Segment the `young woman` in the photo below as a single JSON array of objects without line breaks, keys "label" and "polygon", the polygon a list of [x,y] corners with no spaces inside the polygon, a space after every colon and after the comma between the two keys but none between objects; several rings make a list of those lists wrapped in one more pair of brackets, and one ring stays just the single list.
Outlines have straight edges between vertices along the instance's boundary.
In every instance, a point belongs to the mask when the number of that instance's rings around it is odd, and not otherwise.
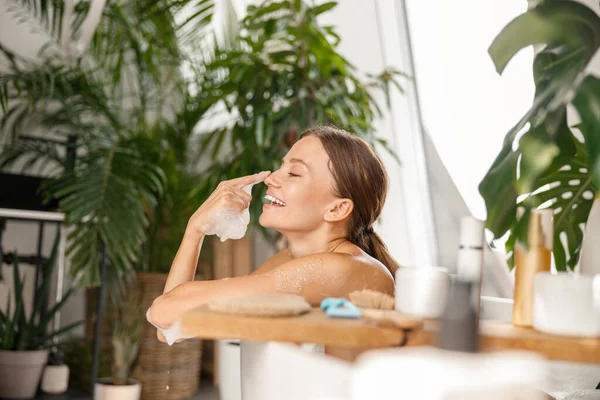
[{"label": "young woman", "polygon": [[[283,293],[301,295],[312,305],[318,306],[325,297],[347,297],[351,292],[367,288],[394,295],[394,273],[398,265],[372,226],[381,213],[387,194],[387,173],[381,161],[365,141],[340,129],[328,127],[316,127],[305,132],[289,151],[278,170],[271,173],[266,172],[222,182],[205,202],[191,217],[177,254],[172,265],[163,294],[154,301],[147,317],[156,326],[167,328],[187,312],[214,298],[269,293]],[[259,223],[263,226],[277,230],[287,239],[288,248],[274,256],[248,276],[212,281],[194,281],[197,260],[207,228],[211,224],[215,214],[225,208],[246,209],[252,197],[242,190],[243,186],[261,182],[269,186]],[[165,341],[164,337],[158,331],[158,340]]]}]

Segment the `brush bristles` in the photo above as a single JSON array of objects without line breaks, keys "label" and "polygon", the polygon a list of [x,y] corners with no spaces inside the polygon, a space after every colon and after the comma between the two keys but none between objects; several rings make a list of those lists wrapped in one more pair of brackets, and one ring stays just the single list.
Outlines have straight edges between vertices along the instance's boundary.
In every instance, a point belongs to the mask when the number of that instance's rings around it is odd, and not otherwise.
[{"label": "brush bristles", "polygon": [[366,308],[381,309],[389,310],[394,309],[394,297],[388,295],[382,292],[365,289],[364,290],[352,292],[349,296],[352,303],[357,306]]}]

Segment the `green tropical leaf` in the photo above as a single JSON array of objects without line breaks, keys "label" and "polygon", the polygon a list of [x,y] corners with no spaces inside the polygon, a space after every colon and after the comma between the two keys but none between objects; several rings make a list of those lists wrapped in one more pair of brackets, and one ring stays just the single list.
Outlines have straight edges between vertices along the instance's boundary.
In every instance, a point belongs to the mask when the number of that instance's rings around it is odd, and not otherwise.
[{"label": "green tropical leaf", "polygon": [[75,171],[60,178],[46,186],[48,193],[59,199],[60,208],[66,213],[68,223],[76,227],[69,237],[72,241],[67,252],[72,256],[72,270],[82,284],[98,284],[100,279],[98,250],[100,241],[105,244],[111,267],[120,274],[132,269],[139,258],[140,245],[144,241],[148,220],[142,202],[151,202],[162,193],[164,178],[162,171],[150,162],[149,153],[157,154],[161,150],[146,139],[134,138],[130,139],[118,139],[112,143],[103,145],[99,144],[89,149],[87,154],[78,159]]},{"label": "green tropical leaf", "polygon": [[[554,209],[554,243],[553,256],[557,270],[562,271],[574,268],[578,261],[583,233],[583,227],[586,223],[594,198],[594,191],[588,169],[588,158],[584,144],[575,139],[576,155],[559,169],[540,178],[538,182],[539,189],[518,205],[528,209],[540,207]],[[516,225],[515,225],[507,242],[506,247],[508,253],[512,255],[515,238],[518,234]],[[519,232],[526,232],[526,223],[522,223]],[[512,258],[508,261],[510,266],[514,266]],[[527,243],[522,237],[521,242]]]},{"label": "green tropical leaf", "polygon": [[517,52],[530,45],[543,44],[552,46],[573,44],[585,51],[583,57],[589,61],[600,46],[600,17],[591,9],[575,1],[565,1],[544,0],[534,8],[519,16],[509,23],[495,39],[489,49],[489,53],[493,60],[497,70],[500,74]]},{"label": "green tropical leaf", "polygon": [[15,298],[16,300],[14,313],[12,323],[7,329],[15,329],[15,337],[16,348],[19,350],[25,350],[24,346],[28,336],[29,330],[26,321],[23,293],[23,282],[20,276],[20,271],[18,267],[18,257],[15,256],[13,263],[13,277]]},{"label": "green tropical leaf", "polygon": [[[56,313],[64,306],[71,296],[75,293],[75,290],[72,286],[62,297],[61,301],[57,302],[48,310],[42,314],[40,320],[38,324],[38,330],[42,335],[47,329],[47,324],[54,318]],[[33,320],[29,323],[33,325]]]},{"label": "green tropical leaf", "polygon": [[[2,348],[4,350],[12,350],[14,346],[13,347],[14,340],[16,319],[10,315],[11,309],[11,304],[12,294],[9,290],[8,294],[7,305],[7,317],[3,325]],[[16,315],[16,311],[13,315]]]},{"label": "green tropical leaf", "polygon": [[319,5],[311,9],[311,12],[315,15],[319,15],[326,12],[331,10],[337,6],[337,2],[335,1],[331,1]]},{"label": "green tropical leaf", "polygon": [[58,253],[60,236],[56,235],[50,256],[47,261],[42,264],[42,268],[44,268],[43,275],[44,279],[42,279],[40,288],[35,288],[34,297],[34,302],[29,322],[29,326],[33,326],[35,319],[44,315],[45,310],[44,308],[50,292],[50,288],[52,283],[51,278],[53,275],[55,269]]},{"label": "green tropical leaf", "polygon": [[499,237],[509,230],[515,219],[517,208],[517,192],[514,182],[516,175],[519,153],[513,151],[510,147],[505,146],[497,157],[493,164],[486,174],[479,186],[479,191],[486,203],[487,213],[486,227],[494,233],[495,237]]},{"label": "green tropical leaf", "polygon": [[86,321],[78,321],[73,323],[72,323],[62,327],[57,330],[51,332],[44,335],[43,342],[39,344],[44,347],[51,345],[51,343],[50,343],[54,338],[70,331],[78,326],[82,325]]},{"label": "green tropical leaf", "polygon": [[591,182],[596,190],[600,190],[600,79],[593,76],[587,76],[581,86],[573,102],[581,118],[581,132],[583,133],[589,160],[589,171]]}]

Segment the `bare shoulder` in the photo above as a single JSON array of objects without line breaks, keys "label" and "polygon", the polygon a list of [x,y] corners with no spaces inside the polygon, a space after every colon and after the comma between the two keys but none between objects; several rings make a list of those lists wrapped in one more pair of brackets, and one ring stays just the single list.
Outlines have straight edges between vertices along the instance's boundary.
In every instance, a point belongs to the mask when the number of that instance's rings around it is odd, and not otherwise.
[{"label": "bare shoulder", "polygon": [[276,291],[281,292],[298,294],[304,296],[312,305],[318,305],[323,298],[330,297],[347,297],[353,291],[365,289],[378,290],[386,293],[393,294],[393,281],[391,275],[383,265],[363,252],[344,251],[330,253],[318,253],[293,259],[265,273],[273,278]]},{"label": "bare shoulder", "polygon": [[351,269],[348,271],[355,282],[354,287],[360,286],[361,281],[363,286],[359,289],[367,289],[376,290],[393,295],[394,291],[394,278],[392,274],[386,266],[378,260],[369,255],[357,246],[348,242],[345,246],[338,249],[342,254],[349,254],[352,258]]}]

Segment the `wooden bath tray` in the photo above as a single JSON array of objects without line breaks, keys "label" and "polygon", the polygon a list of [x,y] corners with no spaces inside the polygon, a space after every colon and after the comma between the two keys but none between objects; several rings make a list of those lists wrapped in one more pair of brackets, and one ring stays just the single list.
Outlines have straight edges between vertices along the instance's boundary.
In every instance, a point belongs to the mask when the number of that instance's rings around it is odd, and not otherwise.
[{"label": "wooden bath tray", "polygon": [[[269,318],[237,316],[213,312],[203,306],[181,318],[183,331],[204,339],[240,339],[262,341],[274,341],[300,343],[315,343],[342,348],[368,350],[366,349],[407,346],[434,345],[439,324],[435,321],[424,322],[407,317],[401,327],[382,325],[365,319],[329,319],[321,309],[313,308],[309,313],[295,317]],[[519,328],[507,323],[484,321],[480,323],[480,351],[489,351],[508,349],[534,350],[549,359],[576,362],[600,364],[600,338],[570,338],[545,334],[529,329]]]},{"label": "wooden bath tray", "polygon": [[237,316],[213,312],[204,306],[185,315],[182,319],[181,324],[183,332],[192,334],[205,339],[237,339],[302,343],[314,343],[347,348],[376,348],[393,347],[405,344],[407,337],[406,332],[421,329],[423,325],[422,321],[407,317],[400,327],[379,324],[365,319],[348,319],[328,318],[320,308],[314,308],[308,313],[300,316],[269,318],[259,317]]}]

